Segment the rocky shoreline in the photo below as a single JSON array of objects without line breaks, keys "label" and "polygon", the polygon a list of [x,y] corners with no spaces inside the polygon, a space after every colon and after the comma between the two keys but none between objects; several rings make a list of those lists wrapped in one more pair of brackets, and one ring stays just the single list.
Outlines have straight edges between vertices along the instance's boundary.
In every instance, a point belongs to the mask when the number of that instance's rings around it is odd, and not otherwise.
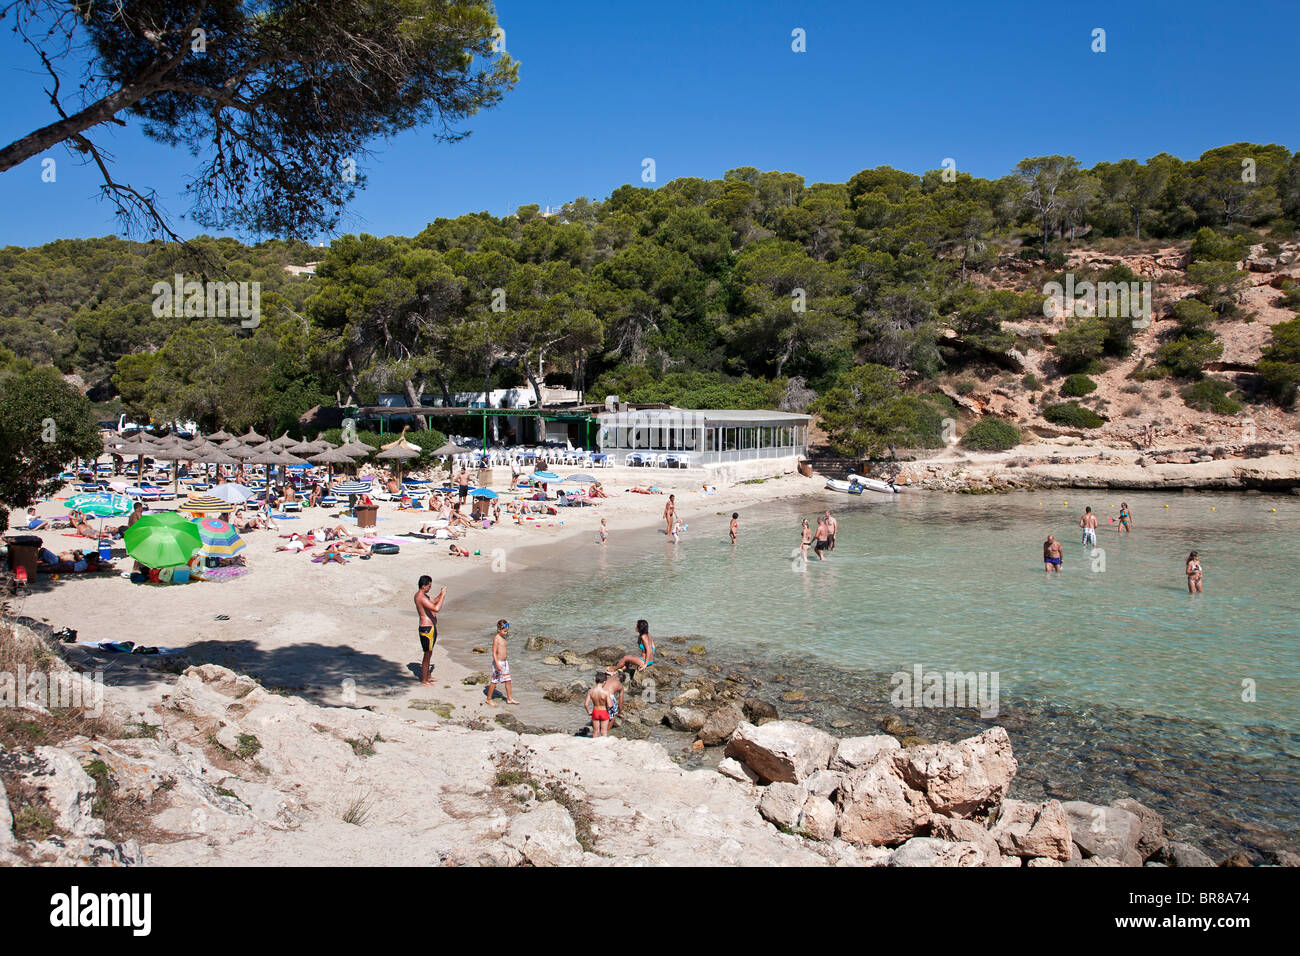
[{"label": "rocky shoreline", "polygon": [[[0,750],[0,863],[12,865],[347,865],[351,864],[568,865],[1211,866],[1210,855],[1169,833],[1160,815],[1138,801],[1024,800],[1013,795],[1020,767],[1005,727],[994,725],[953,744],[873,734],[841,739],[799,720],[776,720],[775,707],[727,686],[737,681],[694,678],[666,705],[646,700],[644,682],[628,698],[629,726],[665,719],[721,758],[716,768],[687,769],[653,741],[515,732],[483,717],[421,723],[357,707],[327,707],[273,691],[218,664],[200,664],[131,691],[106,686],[103,714],[75,718],[28,701],[17,719],[6,719]],[[79,681],[46,638],[19,626],[4,634],[7,654],[23,648],[34,664]],[[1260,860],[1232,853],[1218,865],[1296,865],[1300,858],[1282,849]]]},{"label": "rocky shoreline", "polygon": [[1182,490],[1232,490],[1300,493],[1300,458],[1291,444],[1221,443],[1150,449],[1121,449],[1072,440],[1067,444],[1054,443],[1048,451],[1041,445],[1025,445],[1003,455],[956,454],[904,463],[882,463],[871,472],[891,478],[901,489],[970,493],[981,493],[1062,488],[1107,488],[1117,490],[1177,491]]},{"label": "rocky shoreline", "polygon": [[[888,735],[905,748],[929,745],[932,741],[979,734],[996,724],[1009,731],[1027,764],[1021,769],[1017,790],[1023,798],[1068,800],[1081,793],[1133,797],[1155,807],[1187,841],[1219,859],[1241,855],[1258,862],[1295,846],[1295,834],[1281,832],[1242,807],[1263,802],[1282,814],[1297,783],[1276,769],[1298,743],[1290,735],[1252,736],[1252,742],[1268,754],[1252,758],[1225,748],[1221,754],[1189,743],[1218,738],[1215,727],[1187,719],[1171,722],[1170,739],[1190,742],[1179,749],[1169,744],[1153,755],[1134,738],[1138,727],[1152,723],[1150,716],[1093,708],[1084,713],[1032,700],[1004,699],[997,719],[982,719],[973,709],[893,709],[888,675],[847,674],[799,657],[730,661],[708,646],[702,635],[676,635],[660,639],[660,658],[653,669],[637,674],[627,689],[624,714],[611,733],[624,739],[655,739],[683,767],[700,769],[717,765],[721,747],[743,721],[761,725],[779,717],[838,734]],[[528,656],[546,676],[529,684],[548,700],[573,708],[567,718],[531,726],[506,713],[496,719],[514,731],[572,734],[582,726],[580,704],[592,672],[628,652],[618,644],[602,645],[581,653],[540,635],[528,642]],[[853,696],[839,692],[853,686]]]}]

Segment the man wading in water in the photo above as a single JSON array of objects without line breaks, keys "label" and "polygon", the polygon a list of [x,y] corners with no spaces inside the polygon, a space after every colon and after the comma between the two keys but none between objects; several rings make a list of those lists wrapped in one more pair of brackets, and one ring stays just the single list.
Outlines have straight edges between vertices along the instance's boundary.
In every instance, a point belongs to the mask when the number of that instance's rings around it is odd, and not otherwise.
[{"label": "man wading in water", "polygon": [[432,654],[437,638],[437,615],[441,611],[446,593],[445,585],[435,599],[430,599],[429,594],[432,584],[432,577],[423,574],[419,579],[418,586],[414,599],[418,615],[418,633],[423,656],[421,670],[421,685],[431,685],[430,675]]},{"label": "man wading in water", "polygon": [[1063,553],[1061,543],[1050,533],[1043,547],[1043,556],[1045,567],[1045,572],[1050,573],[1054,571],[1059,574],[1061,569]]},{"label": "man wading in water", "polygon": [[1097,519],[1090,507],[1085,507],[1085,512],[1080,521],[1080,526],[1083,530],[1082,537],[1082,542],[1085,547],[1089,546],[1096,547],[1097,541],[1096,536],[1096,532],[1098,525]]}]

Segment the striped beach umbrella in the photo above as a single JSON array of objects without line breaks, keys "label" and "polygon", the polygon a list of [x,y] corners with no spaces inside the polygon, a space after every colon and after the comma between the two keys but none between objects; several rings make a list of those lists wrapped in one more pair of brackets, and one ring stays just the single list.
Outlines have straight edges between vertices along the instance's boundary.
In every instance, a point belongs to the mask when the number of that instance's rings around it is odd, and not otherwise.
[{"label": "striped beach umbrella", "polygon": [[593,476],[581,473],[575,473],[563,479],[564,482],[581,483],[594,483],[598,480]]},{"label": "striped beach umbrella", "polygon": [[527,476],[530,481],[545,483],[556,482],[560,481],[560,475],[547,471],[538,471]]},{"label": "striped beach umbrella", "polygon": [[207,516],[196,521],[202,543],[199,553],[205,556],[220,557],[232,557],[245,549],[245,542],[232,526],[218,518]]},{"label": "striped beach umbrella", "polygon": [[215,496],[202,494],[191,494],[178,505],[178,511],[195,514],[218,514],[232,511],[232,504]]},{"label": "striped beach umbrella", "polygon": [[372,489],[370,482],[364,482],[353,480],[336,483],[331,489],[333,493],[341,495],[353,495],[368,494]]}]

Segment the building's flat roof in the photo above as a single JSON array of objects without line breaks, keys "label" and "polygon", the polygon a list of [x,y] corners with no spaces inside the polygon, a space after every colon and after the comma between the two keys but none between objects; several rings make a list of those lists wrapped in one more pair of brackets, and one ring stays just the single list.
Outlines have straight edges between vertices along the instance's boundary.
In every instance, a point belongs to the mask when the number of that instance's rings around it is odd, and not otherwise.
[{"label": "building's flat roof", "polygon": [[598,415],[601,419],[618,416],[634,420],[649,420],[676,415],[688,415],[697,420],[697,424],[731,426],[763,425],[767,424],[782,425],[798,425],[807,423],[812,419],[809,415],[769,410],[715,409],[696,410],[688,409],[642,409],[618,413],[605,412]]}]

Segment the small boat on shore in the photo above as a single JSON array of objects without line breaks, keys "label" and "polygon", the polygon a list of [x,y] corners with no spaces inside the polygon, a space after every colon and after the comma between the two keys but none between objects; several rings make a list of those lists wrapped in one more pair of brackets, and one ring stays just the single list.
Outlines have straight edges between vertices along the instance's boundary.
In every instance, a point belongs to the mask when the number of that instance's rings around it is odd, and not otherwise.
[{"label": "small boat on shore", "polygon": [[848,480],[828,479],[825,487],[829,490],[856,495],[860,495],[864,490],[886,494],[896,494],[899,490],[890,483],[876,479],[867,478],[850,473]]}]

